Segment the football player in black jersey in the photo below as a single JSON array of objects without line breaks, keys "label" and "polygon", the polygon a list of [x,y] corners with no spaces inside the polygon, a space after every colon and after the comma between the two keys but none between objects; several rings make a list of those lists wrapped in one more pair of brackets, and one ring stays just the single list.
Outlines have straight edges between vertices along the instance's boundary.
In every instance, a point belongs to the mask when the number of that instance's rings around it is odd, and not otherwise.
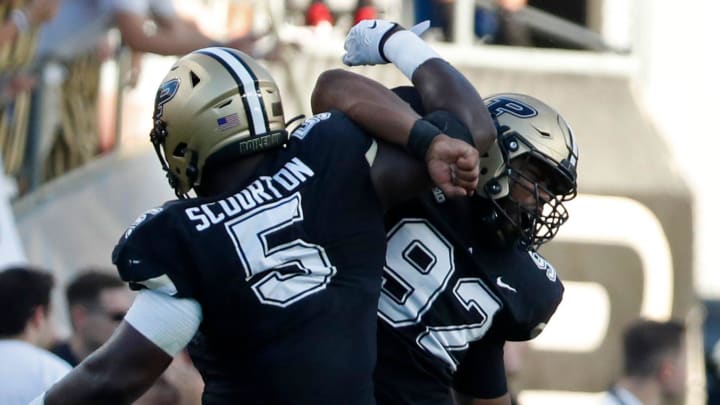
[{"label": "football player in black jersey", "polygon": [[[112,255],[122,278],[140,292],[128,314],[110,339],[35,403],[128,403],[145,391],[170,363],[172,356],[188,344],[195,363],[205,380],[203,404],[267,403],[272,404],[374,404],[372,377],[376,356],[376,313],[385,248],[383,210],[430,187],[430,178],[451,195],[465,195],[477,189],[478,151],[465,140],[452,139],[421,117],[392,92],[372,80],[360,78],[344,88],[344,92],[363,92],[368,95],[356,103],[339,102],[349,113],[331,110],[312,116],[288,136],[278,89],[268,72],[244,53],[224,48],[206,48],[182,57],[171,69],[158,90],[151,138],[170,183],[180,198],[193,188],[198,198],[181,198],[146,212],[124,233]],[[338,96],[338,88],[325,89],[340,72],[328,72],[319,79],[312,99],[315,109]],[[496,133],[489,119],[484,130],[476,132],[478,144],[490,144]],[[456,97],[474,98],[474,91],[457,87]],[[409,153],[370,138],[366,133],[408,149]],[[446,74],[426,75],[433,82],[449,81]],[[367,123],[364,132],[350,120]],[[375,41],[396,33],[383,32]]]},{"label": "football player in black jersey", "polygon": [[[465,132],[474,125],[457,111],[468,112],[488,108],[498,129],[496,142],[486,151],[481,151],[481,180],[476,197],[453,199],[437,188],[390,210],[385,217],[387,233],[387,254],[378,313],[378,364],[375,375],[376,397],[379,404],[454,404],[497,405],[510,403],[503,363],[503,346],[506,341],[530,340],[541,332],[562,299],[563,287],[552,265],[537,253],[537,248],[553,238],[568,216],[563,202],[575,197],[578,150],[572,130],[557,112],[536,98],[520,94],[500,94],[487,98],[484,106],[467,100],[453,111],[458,119],[438,111],[428,93],[404,86],[396,91],[429,120],[452,136]],[[346,42],[346,64],[357,65],[393,62],[415,83],[416,76],[408,76],[401,63],[392,60],[378,61],[366,56],[367,41],[357,41],[351,29]],[[416,44],[415,52],[423,52],[422,46]]]}]

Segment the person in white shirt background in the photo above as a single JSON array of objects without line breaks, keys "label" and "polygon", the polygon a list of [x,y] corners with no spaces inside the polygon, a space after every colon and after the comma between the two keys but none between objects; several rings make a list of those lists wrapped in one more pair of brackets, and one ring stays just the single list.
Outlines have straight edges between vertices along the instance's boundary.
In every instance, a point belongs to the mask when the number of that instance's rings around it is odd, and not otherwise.
[{"label": "person in white shirt background", "polygon": [[682,323],[675,321],[662,322],[646,320],[637,320],[628,326],[623,335],[623,372],[612,387],[608,390],[602,400],[602,405],[659,405],[667,400],[674,400],[682,398],[685,392],[687,371],[685,343],[685,329]]},{"label": "person in white shirt background", "polygon": [[0,347],[0,403],[4,405],[25,405],[70,371],[70,365],[45,349],[52,342],[54,335],[53,328],[49,317],[50,309],[50,295],[54,282],[52,275],[48,272],[33,268],[17,266],[0,271]]}]

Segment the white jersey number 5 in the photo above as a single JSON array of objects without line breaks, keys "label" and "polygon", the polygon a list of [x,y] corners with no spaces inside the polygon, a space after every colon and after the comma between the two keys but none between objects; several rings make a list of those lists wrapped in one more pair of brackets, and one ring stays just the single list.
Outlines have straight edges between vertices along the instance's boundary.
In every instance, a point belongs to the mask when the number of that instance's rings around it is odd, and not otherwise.
[{"label": "white jersey number 5", "polygon": [[324,289],[337,271],[331,263],[322,247],[299,239],[274,245],[270,241],[272,234],[304,220],[300,194],[296,193],[274,203],[262,206],[226,223],[226,228],[234,243],[237,253],[243,264],[248,278],[263,273],[268,273],[251,285],[253,290],[261,303],[281,307],[286,307],[308,296]]}]

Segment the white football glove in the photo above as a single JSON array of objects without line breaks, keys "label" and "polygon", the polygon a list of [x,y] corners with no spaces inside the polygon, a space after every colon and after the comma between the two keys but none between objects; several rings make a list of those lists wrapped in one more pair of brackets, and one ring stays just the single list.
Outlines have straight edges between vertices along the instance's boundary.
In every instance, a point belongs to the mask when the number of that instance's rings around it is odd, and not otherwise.
[{"label": "white football glove", "polygon": [[[389,31],[398,24],[384,20],[374,19],[372,20],[362,20],[351,28],[345,40],[344,48],[347,52],[343,56],[343,63],[349,66],[384,64],[390,62],[383,57],[380,46],[385,43],[384,38]],[[414,26],[409,30],[420,36],[430,28],[430,21],[426,20]]]}]

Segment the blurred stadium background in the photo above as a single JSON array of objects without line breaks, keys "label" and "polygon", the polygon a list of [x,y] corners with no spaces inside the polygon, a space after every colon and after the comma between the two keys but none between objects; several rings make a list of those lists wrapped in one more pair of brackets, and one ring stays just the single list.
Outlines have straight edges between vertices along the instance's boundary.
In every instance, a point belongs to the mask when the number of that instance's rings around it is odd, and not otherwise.
[{"label": "blurred stadium background", "polygon": [[[578,0],[532,1],[517,17],[543,39],[544,47],[489,45],[473,33],[473,7],[488,7],[489,1],[456,0],[452,40],[433,39],[436,49],[469,77],[482,95],[512,91],[533,94],[556,108],[573,127],[580,141],[580,196],[568,205],[572,218],[543,253],[551,259],[568,288],[563,303],[544,333],[532,343],[523,368],[513,383],[523,404],[580,404],[590,400],[607,387],[620,370],[620,332],[627,323],[638,316],[661,320],[676,318],[688,322],[690,367],[686,405],[711,403],[706,394],[717,385],[707,367],[712,347],[720,338],[720,276],[715,251],[718,241],[720,191],[714,165],[720,145],[716,111],[720,89],[718,48],[720,3],[710,0]],[[24,260],[53,270],[61,286],[80,268],[93,265],[111,268],[110,253],[121,232],[142,212],[173,197],[147,140],[155,88],[175,58],[145,54],[138,86],[131,89],[119,84],[128,67],[122,48],[96,72],[83,72],[81,77],[99,73],[99,142],[104,152],[46,182],[42,175],[50,163],[32,162],[31,175],[19,184],[15,175],[28,157],[19,151],[38,142],[44,127],[59,119],[58,112],[43,108],[40,113],[29,114],[29,94],[16,100],[13,108],[4,108],[0,128],[0,144],[7,177],[0,185],[2,230],[0,263]],[[300,113],[309,114],[309,96],[315,78],[326,68],[341,67],[342,41],[352,19],[353,1],[337,0],[328,2],[339,14],[334,28],[322,31],[300,27],[306,1],[175,0],[178,11],[217,38],[248,28],[261,32],[274,25],[281,38],[300,40],[300,48],[287,50],[284,61],[269,64],[285,93],[286,119]],[[405,0],[376,1],[382,17],[412,26],[416,2]],[[0,49],[0,71],[27,63],[32,47],[32,37],[20,47]],[[50,98],[64,87],[57,66],[42,66],[41,92]],[[391,67],[371,67],[355,69],[393,87],[408,81]],[[62,335],[68,332],[61,289],[56,289],[54,310]]]}]

